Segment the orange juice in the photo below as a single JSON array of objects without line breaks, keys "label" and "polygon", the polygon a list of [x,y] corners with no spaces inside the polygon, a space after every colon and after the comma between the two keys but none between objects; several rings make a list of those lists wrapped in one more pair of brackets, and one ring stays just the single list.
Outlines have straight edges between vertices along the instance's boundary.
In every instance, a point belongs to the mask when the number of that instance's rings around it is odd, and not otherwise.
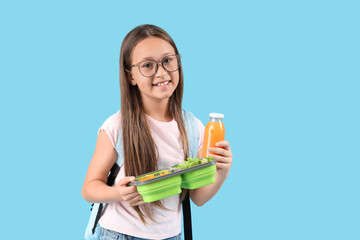
[{"label": "orange juice", "polygon": [[215,143],[220,142],[218,141],[223,141],[225,136],[225,130],[224,125],[222,119],[224,118],[224,114],[214,113],[209,113],[210,119],[205,128],[204,136],[203,147],[202,157],[208,157],[209,154],[215,154],[211,152],[208,151],[209,147],[215,147]]}]

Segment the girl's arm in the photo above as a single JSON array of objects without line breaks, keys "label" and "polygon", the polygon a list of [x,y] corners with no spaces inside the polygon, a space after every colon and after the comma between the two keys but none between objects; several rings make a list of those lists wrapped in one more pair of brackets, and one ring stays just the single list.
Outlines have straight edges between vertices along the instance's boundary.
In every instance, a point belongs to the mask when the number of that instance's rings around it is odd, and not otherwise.
[{"label": "girl's arm", "polygon": [[[210,148],[209,150],[218,155],[210,155],[217,161],[216,165],[217,169],[215,176],[216,182],[210,185],[205,186],[197,189],[190,190],[190,197],[193,202],[198,206],[202,206],[214,196],[218,191],[224,182],[228,175],[231,167],[233,154],[232,154],[229,143],[228,141],[223,141],[216,143],[216,148]],[[202,157],[202,148],[198,153],[198,157]]]},{"label": "girl's arm", "polygon": [[126,177],[120,180],[120,182],[115,186],[109,186],[106,184],[109,172],[117,158],[117,154],[108,136],[105,131],[101,130],[99,133],[94,153],[89,165],[89,166],[82,189],[82,195],[85,200],[89,202],[107,203],[117,201],[125,201],[134,206],[142,203],[141,198],[137,191],[135,186],[128,187],[127,184],[135,177]]}]

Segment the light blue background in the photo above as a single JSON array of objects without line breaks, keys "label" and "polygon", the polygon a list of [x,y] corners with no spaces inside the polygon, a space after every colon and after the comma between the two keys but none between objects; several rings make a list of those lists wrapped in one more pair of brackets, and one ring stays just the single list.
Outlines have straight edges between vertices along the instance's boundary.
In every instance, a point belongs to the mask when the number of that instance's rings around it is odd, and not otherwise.
[{"label": "light blue background", "polygon": [[119,109],[118,62],[120,46],[125,34],[139,24],[148,23],[159,25],[173,37],[182,55],[185,79],[184,108],[193,112],[206,125],[209,111],[225,113],[226,139],[230,141],[234,156],[231,173],[219,193],[202,208],[192,206],[194,239],[240,239],[249,240],[272,239],[277,240],[300,239],[360,239],[359,152],[360,137],[359,96],[360,65],[359,6],[358,1],[191,1],[112,1],[12,1],[0,3],[0,37],[1,171],[0,179],[1,189],[1,239],[82,239],[90,212],[90,205],[81,196],[81,188],[95,145],[98,129],[104,120]]}]

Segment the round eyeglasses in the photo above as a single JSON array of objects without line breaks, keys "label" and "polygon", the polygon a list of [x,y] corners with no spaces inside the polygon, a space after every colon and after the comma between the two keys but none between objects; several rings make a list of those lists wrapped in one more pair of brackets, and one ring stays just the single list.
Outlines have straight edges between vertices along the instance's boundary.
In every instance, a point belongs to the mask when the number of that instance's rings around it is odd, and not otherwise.
[{"label": "round eyeglasses", "polygon": [[161,61],[156,61],[151,59],[145,60],[133,65],[130,66],[133,67],[138,67],[141,74],[145,77],[151,77],[155,75],[158,70],[158,64],[161,64],[164,69],[169,72],[174,72],[178,70],[180,66],[180,61],[181,55],[179,54],[177,55],[168,55],[164,57]]}]

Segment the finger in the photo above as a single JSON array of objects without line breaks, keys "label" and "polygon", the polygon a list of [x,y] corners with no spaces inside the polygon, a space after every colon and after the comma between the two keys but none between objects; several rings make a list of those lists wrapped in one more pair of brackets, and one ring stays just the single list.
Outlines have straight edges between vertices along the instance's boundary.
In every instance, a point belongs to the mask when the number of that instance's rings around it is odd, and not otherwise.
[{"label": "finger", "polygon": [[139,194],[137,195],[133,198],[127,201],[130,205],[136,204],[137,203],[143,199],[143,197]]},{"label": "finger", "polygon": [[139,194],[136,190],[135,192],[128,194],[124,195],[123,199],[128,202],[130,202],[134,200],[135,198],[139,196]]},{"label": "finger", "polygon": [[145,202],[141,200],[142,201],[139,201],[131,205],[132,206],[137,206],[142,205],[147,203]]},{"label": "finger", "polygon": [[212,147],[208,149],[210,150],[209,151],[213,153],[227,157],[232,157],[232,155],[231,151],[223,149],[224,148],[214,147],[216,148]]},{"label": "finger", "polygon": [[225,163],[217,162],[216,165],[217,170],[218,169],[222,169],[229,168],[229,164]]},{"label": "finger", "polygon": [[232,158],[220,156],[218,155],[214,155],[210,154],[210,156],[212,156],[217,162],[226,163],[232,163]]},{"label": "finger", "polygon": [[133,176],[127,176],[129,177],[125,177],[121,179],[120,180],[118,183],[118,185],[126,185],[130,182],[134,180],[136,178]]},{"label": "finger", "polygon": [[122,186],[119,188],[121,188],[120,190],[123,196],[124,194],[125,196],[131,194],[137,193],[137,187],[135,186]]},{"label": "finger", "polygon": [[222,147],[226,149],[226,150],[230,150],[230,145],[228,141],[220,141],[216,143],[215,146],[220,147]]}]

